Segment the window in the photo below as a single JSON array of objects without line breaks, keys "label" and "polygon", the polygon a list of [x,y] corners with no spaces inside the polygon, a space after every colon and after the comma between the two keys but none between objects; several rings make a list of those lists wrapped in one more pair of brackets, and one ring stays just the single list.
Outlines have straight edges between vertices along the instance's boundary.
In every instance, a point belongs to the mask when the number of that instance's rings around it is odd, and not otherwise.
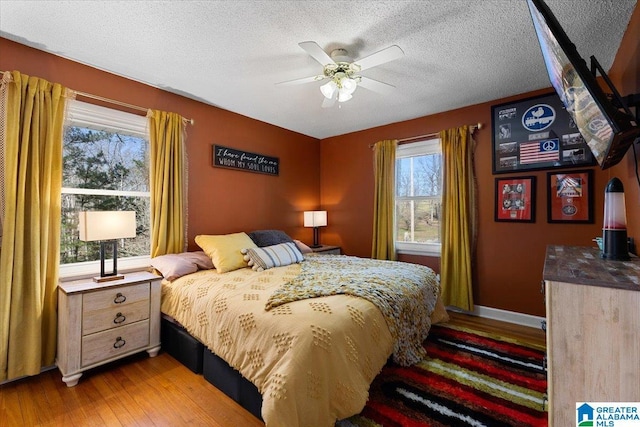
[{"label": "window", "polygon": [[395,216],[396,249],[401,253],[439,256],[441,248],[440,230],[442,205],[443,163],[439,138],[409,144],[399,145],[396,152],[396,183]]},{"label": "window", "polygon": [[71,101],[67,107],[67,121],[63,138],[63,167],[60,265],[60,277],[66,277],[75,275],[92,274],[99,270],[99,242],[84,242],[79,240],[78,223],[78,212],[85,210],[105,211],[112,210],[132,210],[136,212],[136,238],[118,241],[118,266],[120,270],[148,265],[150,250],[149,140],[147,130],[147,118],[77,101]]}]

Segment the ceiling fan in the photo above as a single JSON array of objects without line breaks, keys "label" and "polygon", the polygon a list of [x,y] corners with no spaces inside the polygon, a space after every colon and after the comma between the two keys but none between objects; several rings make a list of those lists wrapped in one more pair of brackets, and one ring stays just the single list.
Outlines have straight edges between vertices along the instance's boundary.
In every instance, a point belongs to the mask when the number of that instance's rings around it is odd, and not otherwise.
[{"label": "ceiling fan", "polygon": [[340,48],[332,50],[329,55],[314,41],[299,42],[299,46],[323,66],[323,74],[278,83],[275,85],[294,85],[329,79],[327,83],[323,84],[320,89],[325,98],[322,105],[323,109],[332,106],[337,102],[345,102],[352,98],[352,94],[358,86],[377,92],[383,93],[395,87],[392,85],[359,75],[361,71],[401,58],[404,54],[403,50],[395,44],[363,58],[354,61],[349,55],[346,49]]}]

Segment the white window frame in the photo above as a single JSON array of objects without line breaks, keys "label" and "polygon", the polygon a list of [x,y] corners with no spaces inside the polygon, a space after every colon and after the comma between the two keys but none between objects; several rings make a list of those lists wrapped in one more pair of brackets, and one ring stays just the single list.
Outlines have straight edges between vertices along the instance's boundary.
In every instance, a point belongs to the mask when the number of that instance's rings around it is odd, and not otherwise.
[{"label": "white window frame", "polygon": [[[69,100],[66,107],[66,126],[74,126],[88,128],[100,131],[116,132],[135,136],[149,140],[148,119],[145,117],[75,100]],[[100,270],[100,260],[86,262],[61,264],[59,268],[59,279],[66,279],[95,276]],[[84,194],[114,196],[150,197],[150,192],[127,191],[74,188],[62,187],[62,194]],[[118,271],[124,273],[145,268],[150,265],[150,253],[149,255],[123,258],[118,257]]]},{"label": "white window frame", "polygon": [[[408,144],[398,145],[396,149],[396,159],[426,155],[437,154],[442,154],[441,144],[439,138],[435,138]],[[421,243],[400,241],[396,235],[395,240],[396,252],[400,254],[419,255],[424,256],[441,257],[441,244],[437,243]],[[397,230],[396,219],[394,215],[394,231]],[[396,190],[394,187],[394,200]]]}]

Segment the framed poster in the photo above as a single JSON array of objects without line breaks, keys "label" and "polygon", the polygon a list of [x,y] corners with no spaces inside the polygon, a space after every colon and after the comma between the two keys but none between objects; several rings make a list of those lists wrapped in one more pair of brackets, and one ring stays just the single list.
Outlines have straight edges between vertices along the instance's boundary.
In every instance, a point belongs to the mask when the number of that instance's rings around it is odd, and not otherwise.
[{"label": "framed poster", "polygon": [[530,98],[514,102],[492,106],[492,136],[493,174],[548,169],[591,166],[597,164],[594,157],[572,118],[566,111],[559,97],[554,93]]},{"label": "framed poster", "polygon": [[547,221],[550,223],[593,223],[593,170],[580,170],[582,171],[561,172],[555,173],[553,172],[547,173]]},{"label": "framed poster", "polygon": [[536,176],[528,176],[526,177],[496,178],[495,187],[495,221],[502,221],[535,222],[535,192]]}]

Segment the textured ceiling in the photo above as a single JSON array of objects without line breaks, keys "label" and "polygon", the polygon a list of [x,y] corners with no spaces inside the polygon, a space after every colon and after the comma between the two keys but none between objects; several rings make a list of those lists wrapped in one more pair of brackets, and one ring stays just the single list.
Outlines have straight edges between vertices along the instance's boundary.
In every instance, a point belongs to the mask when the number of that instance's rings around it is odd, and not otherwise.
[{"label": "textured ceiling", "polygon": [[[324,138],[458,108],[550,86],[526,3],[520,0],[327,1],[0,1],[0,36],[106,71],[313,137]],[[321,109],[322,99],[318,81],[296,86],[275,86],[278,82],[320,74],[323,68],[297,44],[308,40],[315,41],[327,52],[342,46],[356,59],[395,44],[406,52],[403,58],[363,71],[362,75],[396,86],[391,94],[385,96],[359,87],[350,101]],[[606,70],[610,68],[637,0],[547,0],[548,4],[584,59],[594,54]]]}]

